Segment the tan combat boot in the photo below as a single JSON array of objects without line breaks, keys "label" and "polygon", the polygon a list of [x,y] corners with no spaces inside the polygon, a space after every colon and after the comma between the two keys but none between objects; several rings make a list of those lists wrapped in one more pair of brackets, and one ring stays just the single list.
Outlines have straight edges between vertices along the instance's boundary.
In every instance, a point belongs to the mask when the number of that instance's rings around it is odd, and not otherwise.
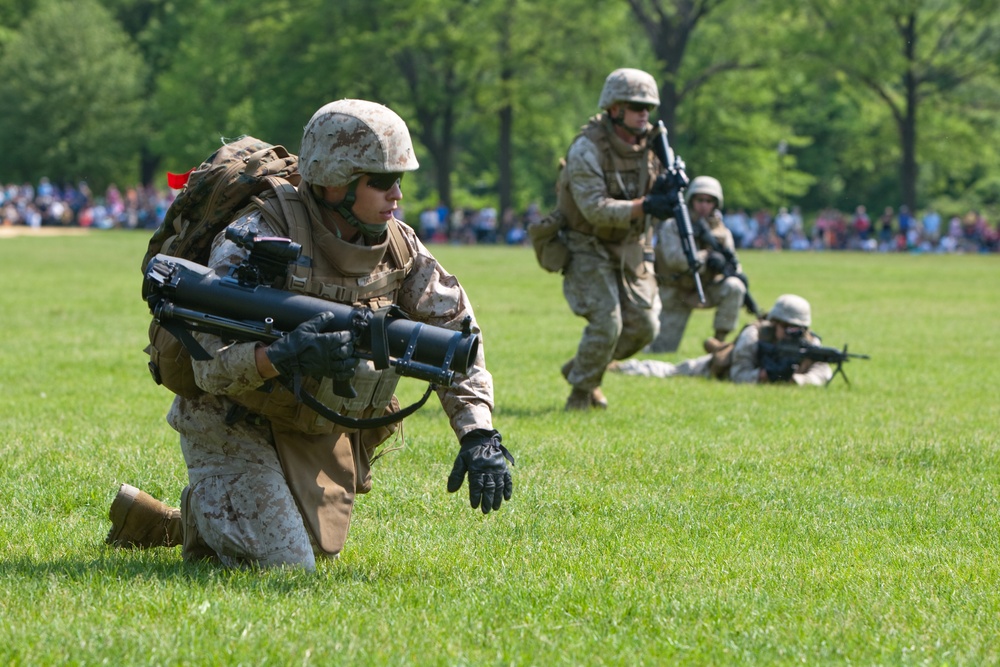
[{"label": "tan combat boot", "polygon": [[[585,407],[571,407],[570,403],[574,401],[574,394],[578,391],[585,391],[574,389],[567,402],[566,410],[584,410],[590,407],[601,409],[607,409],[609,403],[599,387],[588,392],[588,405]],[[572,369],[575,359],[569,359],[561,368],[561,372],[564,378],[568,381],[569,375]]]},{"label": "tan combat boot", "polygon": [[705,351],[710,354],[713,354],[723,347],[725,344],[722,340],[712,337],[706,339],[703,343],[703,347]]},{"label": "tan combat boot", "polygon": [[120,548],[148,548],[160,546],[171,547],[180,545],[183,539],[182,532],[181,511],[176,508],[172,508],[133,486],[123,483],[111,505],[109,513],[112,525],[105,542],[110,545]]},{"label": "tan combat boot", "polygon": [[608,401],[599,387],[597,387],[590,391],[590,398],[591,406],[597,409],[608,409]]},{"label": "tan combat boot", "polygon": [[565,411],[585,411],[590,409],[591,405],[591,392],[584,390],[574,388],[567,400],[565,407]]}]

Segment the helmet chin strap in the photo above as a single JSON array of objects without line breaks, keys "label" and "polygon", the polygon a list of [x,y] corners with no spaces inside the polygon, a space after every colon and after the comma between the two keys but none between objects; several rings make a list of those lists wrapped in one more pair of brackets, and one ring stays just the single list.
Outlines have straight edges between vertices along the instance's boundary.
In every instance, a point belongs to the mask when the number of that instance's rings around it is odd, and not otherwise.
[{"label": "helmet chin strap", "polygon": [[375,241],[387,230],[387,224],[368,224],[361,221],[357,218],[352,209],[356,199],[356,193],[360,178],[357,178],[349,184],[347,193],[343,201],[334,205],[334,209],[342,216],[349,225],[359,230],[367,241]]},{"label": "helmet chin strap", "polygon": [[650,128],[650,124],[646,123],[644,128],[640,130],[625,125],[624,121],[625,113],[624,109],[619,106],[618,116],[612,115],[609,111],[608,116],[612,123],[613,124],[622,128],[627,132],[637,137],[641,138],[647,136]]}]

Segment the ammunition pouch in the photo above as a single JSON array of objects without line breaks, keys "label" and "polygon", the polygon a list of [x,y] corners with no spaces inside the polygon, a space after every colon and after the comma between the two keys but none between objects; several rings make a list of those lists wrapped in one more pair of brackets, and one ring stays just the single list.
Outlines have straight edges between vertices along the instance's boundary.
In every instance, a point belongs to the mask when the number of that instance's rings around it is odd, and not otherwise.
[{"label": "ammunition pouch", "polygon": [[557,273],[562,272],[568,264],[570,259],[570,252],[563,238],[563,230],[567,225],[566,217],[557,207],[543,218],[528,225],[527,232],[531,241],[539,265],[547,271]]}]

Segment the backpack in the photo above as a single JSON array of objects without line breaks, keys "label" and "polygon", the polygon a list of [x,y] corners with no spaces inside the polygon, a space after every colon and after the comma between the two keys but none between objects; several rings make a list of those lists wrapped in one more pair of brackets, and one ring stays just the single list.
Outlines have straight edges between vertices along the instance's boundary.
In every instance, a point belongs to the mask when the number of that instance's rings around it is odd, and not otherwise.
[{"label": "backpack", "polygon": [[[207,264],[213,239],[256,197],[271,189],[293,214],[307,216],[299,199],[294,196],[294,188],[300,181],[298,158],[281,146],[271,145],[249,135],[222,146],[198,167],[184,174],[168,174],[168,184],[175,189],[182,188],[167,210],[163,222],[150,238],[142,264],[144,275],[149,261],[158,253],[184,258],[202,264]],[[184,344],[154,318],[149,325],[149,344],[145,350],[150,357],[148,366],[155,382],[186,398],[195,398],[203,392],[195,385],[190,353]]]},{"label": "backpack", "polygon": [[144,274],[149,260],[158,253],[184,258],[202,264],[207,263],[211,245],[216,235],[234,219],[236,213],[249,204],[252,197],[286,182],[294,186],[299,184],[298,158],[281,146],[274,146],[249,135],[221,147],[198,167],[184,174],[168,174],[168,184],[175,189],[183,188],[168,208],[163,221],[151,237],[141,267]]}]

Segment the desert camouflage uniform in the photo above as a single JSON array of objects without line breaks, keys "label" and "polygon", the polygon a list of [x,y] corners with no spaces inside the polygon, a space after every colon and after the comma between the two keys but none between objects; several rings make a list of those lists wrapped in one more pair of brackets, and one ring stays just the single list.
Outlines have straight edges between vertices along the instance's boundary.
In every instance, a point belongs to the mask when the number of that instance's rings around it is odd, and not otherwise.
[{"label": "desert camouflage uniform", "polygon": [[[657,360],[629,360],[621,362],[614,367],[614,371],[622,374],[648,377],[665,378],[677,376],[698,376],[708,378],[712,376],[711,367],[713,359],[713,354],[707,354],[695,358],[686,360],[677,365]],[[758,322],[745,327],[736,339],[732,351],[732,365],[728,374],[728,379],[735,383],[748,384],[758,383],[760,367],[758,359],[758,345],[761,323]],[[804,372],[793,374],[791,381],[797,385],[825,385],[831,379],[833,372],[829,364],[822,362],[810,362]],[[816,337],[817,345],[820,338]]]},{"label": "desert camouflage uniform", "polygon": [[[206,334],[195,334],[214,359],[194,364],[196,381],[206,393],[195,400],[176,397],[166,419],[178,431],[190,481],[182,497],[185,558],[216,557],[228,566],[293,564],[313,569],[316,554],[334,556],[340,551],[348,529],[355,492],[366,492],[368,458],[357,432],[347,433],[338,428],[332,434],[298,435],[306,456],[316,456],[321,473],[313,481],[317,491],[307,498],[291,489],[275,445],[275,434],[268,423],[256,424],[253,419],[226,420],[236,404],[230,397],[252,392],[266,382],[257,372],[254,355],[255,343],[223,344],[219,338]],[[414,263],[397,295],[397,304],[414,320],[458,331],[465,316],[473,317],[472,331],[479,333],[468,298],[456,278],[445,271],[406,224],[398,223]],[[480,347],[473,369],[451,387],[438,389],[439,398],[458,438],[475,429],[492,429],[493,383]],[[220,233],[213,246],[209,264],[222,273],[247,255]],[[268,237],[277,235],[255,210],[234,223]],[[315,503],[327,503],[326,523],[317,520]],[[332,534],[315,534],[333,522]]]},{"label": "desert camouflage uniform", "polygon": [[[606,365],[614,359],[624,359],[638,352],[655,337],[658,325],[659,301],[652,264],[651,234],[647,232],[646,218],[631,221],[632,199],[646,195],[657,172],[645,140],[637,145],[628,144],[617,137],[607,116],[602,114],[591,119],[568,150],[564,172],[560,179],[559,206],[570,222],[565,234],[571,258],[564,272],[563,293],[573,313],[588,320],[567,379],[574,388],[588,391],[600,386]],[[622,169],[604,169],[609,160],[622,165]],[[602,144],[609,154],[602,153]]]},{"label": "desert camouflage uniform", "polygon": [[[696,255],[703,267],[699,272],[702,280],[706,301],[704,305],[699,304],[695,283],[690,273],[678,232],[676,221],[671,218],[660,225],[656,233],[655,264],[662,308],[659,319],[659,333],[647,350],[651,352],[675,352],[678,348],[693,308],[716,308],[713,327],[717,331],[732,331],[736,329],[746,290],[744,283],[735,277],[726,278],[708,273],[705,263],[709,252],[706,246],[699,242]],[[735,246],[731,232],[724,226],[720,212],[715,211],[706,222],[713,235],[726,247],[735,252]]]}]

